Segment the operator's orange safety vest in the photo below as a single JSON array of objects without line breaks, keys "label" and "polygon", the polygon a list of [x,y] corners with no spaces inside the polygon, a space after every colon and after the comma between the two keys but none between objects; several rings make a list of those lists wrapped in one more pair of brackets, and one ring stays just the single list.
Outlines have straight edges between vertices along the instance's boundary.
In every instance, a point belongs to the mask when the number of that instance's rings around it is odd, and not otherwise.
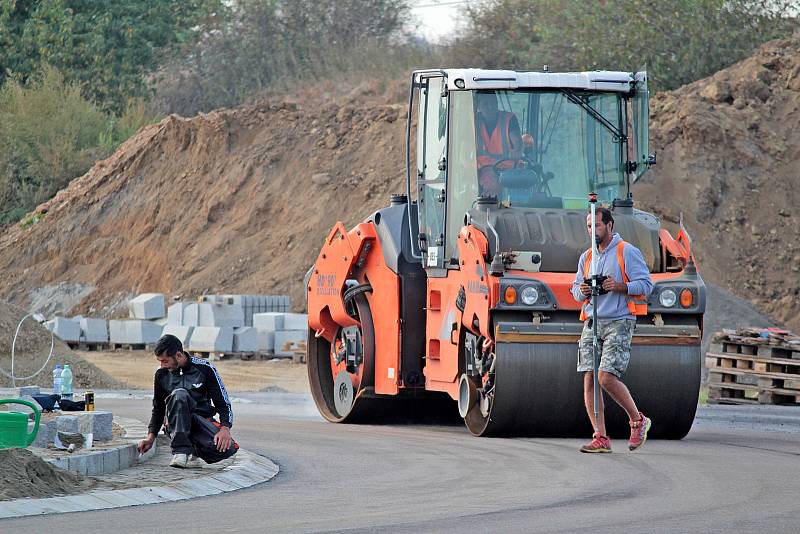
[{"label": "operator's orange safety vest", "polygon": [[[635,316],[643,315],[647,315],[648,311],[646,295],[627,295],[627,306],[631,314]],[[624,251],[625,241],[620,241],[617,246],[617,259],[621,272],[623,282],[627,284],[629,280],[625,270],[624,255]],[[589,276],[590,265],[592,256],[592,249],[589,249],[585,259],[583,273],[585,279]],[[585,309],[588,301],[584,301],[581,307],[580,320],[583,321],[587,319]]]},{"label": "operator's orange safety vest", "polygon": [[[510,139],[510,127],[511,121],[514,115],[511,112],[499,111],[498,114],[497,124],[490,136],[485,125],[482,120],[479,133],[481,144],[477,152],[477,161],[479,169],[485,167],[494,165],[498,160],[509,158],[512,145]],[[513,162],[507,161],[500,164],[501,168],[509,168],[513,166]]]}]

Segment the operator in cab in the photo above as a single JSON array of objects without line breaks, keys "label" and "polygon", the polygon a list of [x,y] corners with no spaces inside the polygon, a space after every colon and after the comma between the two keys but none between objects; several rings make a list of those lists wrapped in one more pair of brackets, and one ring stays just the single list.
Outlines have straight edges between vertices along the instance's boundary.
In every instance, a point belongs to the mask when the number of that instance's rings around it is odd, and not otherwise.
[{"label": "operator in cab", "polygon": [[501,188],[496,170],[513,168],[523,155],[523,142],[519,123],[514,113],[499,110],[497,96],[494,91],[481,91],[476,93],[476,122],[475,127],[476,137],[478,176],[481,196],[499,196]]}]

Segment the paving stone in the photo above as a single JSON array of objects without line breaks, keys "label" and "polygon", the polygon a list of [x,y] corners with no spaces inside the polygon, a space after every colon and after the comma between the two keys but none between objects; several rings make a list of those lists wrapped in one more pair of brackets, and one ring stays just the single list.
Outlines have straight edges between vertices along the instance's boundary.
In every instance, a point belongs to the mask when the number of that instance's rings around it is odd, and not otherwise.
[{"label": "paving stone", "polygon": [[233,339],[233,352],[255,352],[257,349],[257,332],[255,328],[251,327],[234,328]]},{"label": "paving stone", "polygon": [[170,487],[174,488],[184,493],[190,494],[194,497],[201,497],[220,494],[222,491],[213,486],[206,483],[201,479],[191,479],[185,480],[170,485]]},{"label": "paving stone", "polygon": [[120,448],[118,454],[119,469],[125,469],[130,467],[136,464],[138,455],[135,444],[132,444],[127,446]]},{"label": "paving stone", "polygon": [[189,303],[183,302],[178,302],[169,306],[167,312],[167,324],[177,326],[184,326],[184,312]]},{"label": "paving stone", "polygon": [[146,344],[155,343],[162,334],[162,327],[154,322],[144,320],[133,319],[129,320],[109,320],[110,342],[116,344]]},{"label": "paving stone", "polygon": [[86,470],[85,474],[88,476],[95,476],[104,474],[104,459],[108,452],[109,451],[99,451],[81,455],[85,458],[86,466]]},{"label": "paving stone", "polygon": [[271,331],[263,330],[259,328],[256,328],[257,336],[257,350],[264,352],[274,352],[275,344],[275,332]]},{"label": "paving stone", "polygon": [[167,501],[166,500],[150,488],[131,488],[133,489],[119,490],[112,491],[116,496],[133,500],[141,504],[154,504]]},{"label": "paving stone", "polygon": [[105,451],[102,457],[102,474],[113,473],[121,469],[120,460],[120,454],[121,450],[117,448],[116,448]]},{"label": "paving stone", "polygon": [[108,323],[105,319],[83,318],[80,321],[81,337],[81,341],[91,343],[107,343],[109,340]]},{"label": "paving stone", "polygon": [[145,293],[138,296],[128,302],[128,307],[131,318],[145,320],[154,319],[158,319],[166,316],[165,299],[164,295],[160,293]]},{"label": "paving stone", "polygon": [[264,313],[258,313],[253,315],[253,326],[261,330],[273,332],[285,329],[284,328],[284,319],[285,313],[271,312]]},{"label": "paving stone", "polygon": [[243,309],[241,307],[227,304],[215,304],[207,302],[189,304],[184,311],[184,316],[183,325],[188,326],[229,327],[241,327],[245,326]]},{"label": "paving stone", "polygon": [[79,342],[81,333],[79,321],[62,317],[58,317],[46,322],[45,325],[57,337],[63,341],[70,342]]},{"label": "paving stone", "polygon": [[76,472],[82,475],[87,475],[87,465],[88,461],[86,455],[74,455],[74,456],[68,456],[67,469],[71,471]]},{"label": "paving stone", "polygon": [[56,417],[56,427],[57,431],[63,432],[74,433],[79,433],[79,428],[78,417],[74,415],[64,415]]},{"label": "paving stone", "polygon": [[56,432],[56,420],[49,420],[41,423],[36,437],[32,445],[34,447],[46,448],[49,444],[53,442]]},{"label": "paving stone", "polygon": [[205,352],[231,352],[233,347],[233,327],[205,327],[199,326],[194,328],[188,348],[190,350]]},{"label": "paving stone", "polygon": [[164,328],[162,335],[170,334],[178,338],[181,342],[184,347],[188,347],[189,343],[194,327],[190,326],[175,325],[171,324],[167,324]]},{"label": "paving stone", "polygon": [[139,500],[135,499],[129,495],[125,494],[120,490],[111,490],[109,491],[98,491],[90,493],[90,495],[94,495],[110,503],[115,507],[137,506],[138,505],[147,504]]},{"label": "paving stone", "polygon": [[285,330],[289,331],[294,330],[302,330],[304,331],[308,329],[308,318],[307,314],[293,313],[285,313],[283,321],[283,328],[280,330]]},{"label": "paving stone", "polygon": [[285,330],[281,331],[275,332],[275,355],[280,356],[292,356],[293,353],[289,350],[284,349],[287,343],[298,343],[307,340],[308,332],[305,330]]},{"label": "paving stone", "polygon": [[17,397],[22,397],[26,396],[31,397],[35,395],[40,395],[40,388],[37,386],[25,386],[17,388]]}]

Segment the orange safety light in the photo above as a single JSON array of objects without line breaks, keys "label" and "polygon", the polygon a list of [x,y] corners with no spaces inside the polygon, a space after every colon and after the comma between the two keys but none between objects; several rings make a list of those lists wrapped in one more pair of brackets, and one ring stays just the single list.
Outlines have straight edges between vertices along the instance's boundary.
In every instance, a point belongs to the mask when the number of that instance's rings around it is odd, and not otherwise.
[{"label": "orange safety light", "polygon": [[507,304],[512,305],[516,303],[517,297],[517,290],[512,286],[510,286],[505,289],[504,295],[504,299]]},{"label": "orange safety light", "polygon": [[693,295],[690,289],[684,288],[680,293],[680,302],[682,307],[686,308],[690,307],[693,303]]}]

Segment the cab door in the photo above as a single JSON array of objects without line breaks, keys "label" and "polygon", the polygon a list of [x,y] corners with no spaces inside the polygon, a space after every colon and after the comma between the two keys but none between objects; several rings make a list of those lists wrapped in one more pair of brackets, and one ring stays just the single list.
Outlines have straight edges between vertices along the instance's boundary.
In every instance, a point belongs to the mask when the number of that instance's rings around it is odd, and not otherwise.
[{"label": "cab door", "polygon": [[441,76],[421,78],[418,127],[417,162],[417,187],[419,207],[419,232],[420,246],[423,256],[423,265],[428,271],[429,276],[438,274],[430,271],[444,268],[446,195],[447,159],[447,96],[444,87],[444,80]]}]

